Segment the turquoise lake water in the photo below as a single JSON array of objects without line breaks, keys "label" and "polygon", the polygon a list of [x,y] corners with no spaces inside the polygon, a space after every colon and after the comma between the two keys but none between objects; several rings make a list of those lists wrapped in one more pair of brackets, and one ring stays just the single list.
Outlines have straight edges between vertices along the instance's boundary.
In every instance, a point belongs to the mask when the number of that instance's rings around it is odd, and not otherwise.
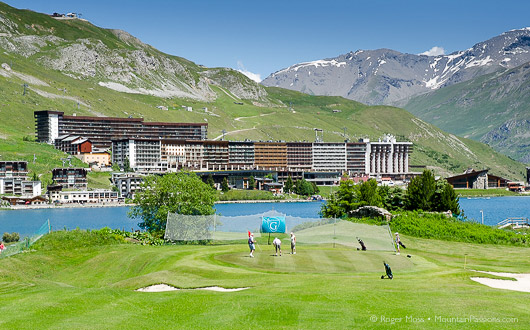
[{"label": "turquoise lake water", "polygon": [[[36,231],[48,218],[54,230],[66,228],[71,229],[98,229],[103,227],[118,228],[127,230],[138,229],[138,220],[127,217],[128,207],[105,207],[101,208],[78,208],[27,210],[0,210],[0,235],[5,232],[18,232],[23,236],[29,235]],[[509,217],[519,217],[530,218],[530,196],[523,197],[461,198],[460,204],[465,214],[470,220],[481,222],[481,209],[484,215],[484,223],[488,225],[495,225],[500,221]],[[299,202],[295,203],[252,203],[216,204],[217,213],[227,216],[260,214],[273,209],[277,211],[288,215],[307,218],[318,217],[322,202]]]}]

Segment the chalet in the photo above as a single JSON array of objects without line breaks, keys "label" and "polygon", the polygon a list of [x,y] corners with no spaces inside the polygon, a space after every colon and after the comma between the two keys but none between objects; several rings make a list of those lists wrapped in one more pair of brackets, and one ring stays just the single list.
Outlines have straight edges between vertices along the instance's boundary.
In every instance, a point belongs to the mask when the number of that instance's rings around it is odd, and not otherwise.
[{"label": "chalet", "polygon": [[463,174],[451,177],[445,178],[454,188],[473,189],[480,189],[503,188],[507,188],[509,180],[498,176],[488,174],[488,169],[477,171],[472,169],[467,171]]}]

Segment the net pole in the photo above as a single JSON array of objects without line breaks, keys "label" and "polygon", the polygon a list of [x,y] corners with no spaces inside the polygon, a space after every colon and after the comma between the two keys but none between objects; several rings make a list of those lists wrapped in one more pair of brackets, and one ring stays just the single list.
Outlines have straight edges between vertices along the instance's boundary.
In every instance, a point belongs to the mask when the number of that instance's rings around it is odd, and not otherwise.
[{"label": "net pole", "polygon": [[387,227],[390,239],[392,243],[393,248],[395,253],[397,253],[397,250],[395,245],[394,244],[393,238],[390,228],[390,227],[387,223]]},{"label": "net pole", "polygon": [[334,235],[333,238],[333,248],[335,248],[336,232],[336,218],[334,218],[333,234]]},{"label": "net pole", "polygon": [[213,229],[213,233],[212,237],[215,237],[216,227],[216,219],[217,215],[218,214],[214,213],[214,218]]}]

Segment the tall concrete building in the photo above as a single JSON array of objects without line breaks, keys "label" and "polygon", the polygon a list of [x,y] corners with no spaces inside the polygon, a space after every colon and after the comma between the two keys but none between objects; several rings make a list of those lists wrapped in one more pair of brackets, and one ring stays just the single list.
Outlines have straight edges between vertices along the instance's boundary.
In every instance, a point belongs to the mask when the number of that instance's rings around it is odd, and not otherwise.
[{"label": "tall concrete building", "polygon": [[36,138],[38,142],[54,144],[56,139],[60,136],[67,135],[76,135],[89,139],[95,148],[110,148],[112,144],[111,140],[116,140],[137,138],[146,139],[160,139],[205,140],[207,137],[207,123],[177,123],[155,122],[144,122],[143,118],[87,117],[89,116],[65,116],[63,112],[43,110],[45,111],[34,111],[36,134]]},{"label": "tall concrete building", "polygon": [[319,143],[313,143],[312,148],[312,160],[313,164],[312,167],[314,171],[336,171],[341,172],[346,171],[346,143],[317,142]]},{"label": "tall concrete building", "polygon": [[397,174],[404,174],[409,172],[409,155],[412,151],[412,142],[397,142],[394,136],[390,135],[385,135],[383,139],[375,142],[366,141],[367,145],[367,151],[369,154],[369,160],[366,174],[374,175]]}]

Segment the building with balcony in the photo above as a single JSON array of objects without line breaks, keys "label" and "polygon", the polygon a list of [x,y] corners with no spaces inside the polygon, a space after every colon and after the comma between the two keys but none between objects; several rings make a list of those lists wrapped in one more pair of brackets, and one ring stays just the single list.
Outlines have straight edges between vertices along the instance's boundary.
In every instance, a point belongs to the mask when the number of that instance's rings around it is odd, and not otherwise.
[{"label": "building with balcony", "polygon": [[346,171],[346,144],[344,143],[319,142],[317,143],[313,143],[312,157],[313,163],[312,167],[313,171],[343,172]]},{"label": "building with balcony", "polygon": [[61,185],[63,189],[87,189],[87,168],[56,168],[52,170],[52,179],[56,185]]},{"label": "building with balcony", "polygon": [[133,170],[142,173],[162,173],[167,171],[167,163],[161,161],[161,139],[125,139],[121,140],[112,140],[112,163],[117,164],[120,168],[124,168],[128,167]]},{"label": "building with balcony", "polygon": [[42,185],[40,181],[31,181],[19,178],[0,178],[0,194],[10,195],[14,195],[31,196],[29,197],[37,196],[42,194]]},{"label": "building with balcony", "polygon": [[26,179],[28,174],[28,167],[26,161],[0,161],[0,178],[17,178]]},{"label": "building with balcony", "polygon": [[254,142],[254,164],[257,169],[287,169],[287,146],[285,142]]},{"label": "building with balcony", "polygon": [[290,171],[308,171],[312,169],[313,162],[313,158],[312,143],[308,142],[286,142],[287,150],[287,166]]},{"label": "building with balcony", "polygon": [[254,146],[254,142],[250,141],[228,141],[228,152],[229,156],[228,165],[231,170],[246,170],[254,168],[255,155]]},{"label": "building with balcony", "polygon": [[55,144],[55,148],[64,152],[72,155],[76,155],[82,153],[90,153],[92,150],[92,142],[86,138],[80,136],[74,135],[63,135],[56,138],[54,144]]},{"label": "building with balcony", "polygon": [[159,139],[204,140],[207,136],[207,123],[176,123],[154,122],[144,122],[143,118],[87,117],[89,116],[65,116],[63,112],[43,110],[45,111],[34,111],[36,134],[36,138],[38,142],[43,142],[51,144],[55,144],[55,140],[59,137],[65,135],[71,135],[82,136],[91,141],[94,147],[99,148],[110,148],[112,144],[111,140],[116,140],[136,138],[151,139]]},{"label": "building with balcony", "polygon": [[229,154],[228,149],[229,141],[218,141],[204,140],[203,143],[203,163],[207,171],[208,170],[228,170]]},{"label": "building with balcony", "polygon": [[350,142],[346,143],[346,168],[349,175],[354,176],[363,175],[369,172],[367,165],[369,162],[369,154],[367,151],[367,143],[363,141],[357,142]]},{"label": "building with balcony", "polygon": [[131,199],[134,198],[136,192],[140,190],[141,185],[143,181],[143,176],[139,175],[135,173],[126,173],[119,172],[115,173],[112,173],[111,177],[111,181],[116,188],[118,189],[119,197],[127,198]]}]

